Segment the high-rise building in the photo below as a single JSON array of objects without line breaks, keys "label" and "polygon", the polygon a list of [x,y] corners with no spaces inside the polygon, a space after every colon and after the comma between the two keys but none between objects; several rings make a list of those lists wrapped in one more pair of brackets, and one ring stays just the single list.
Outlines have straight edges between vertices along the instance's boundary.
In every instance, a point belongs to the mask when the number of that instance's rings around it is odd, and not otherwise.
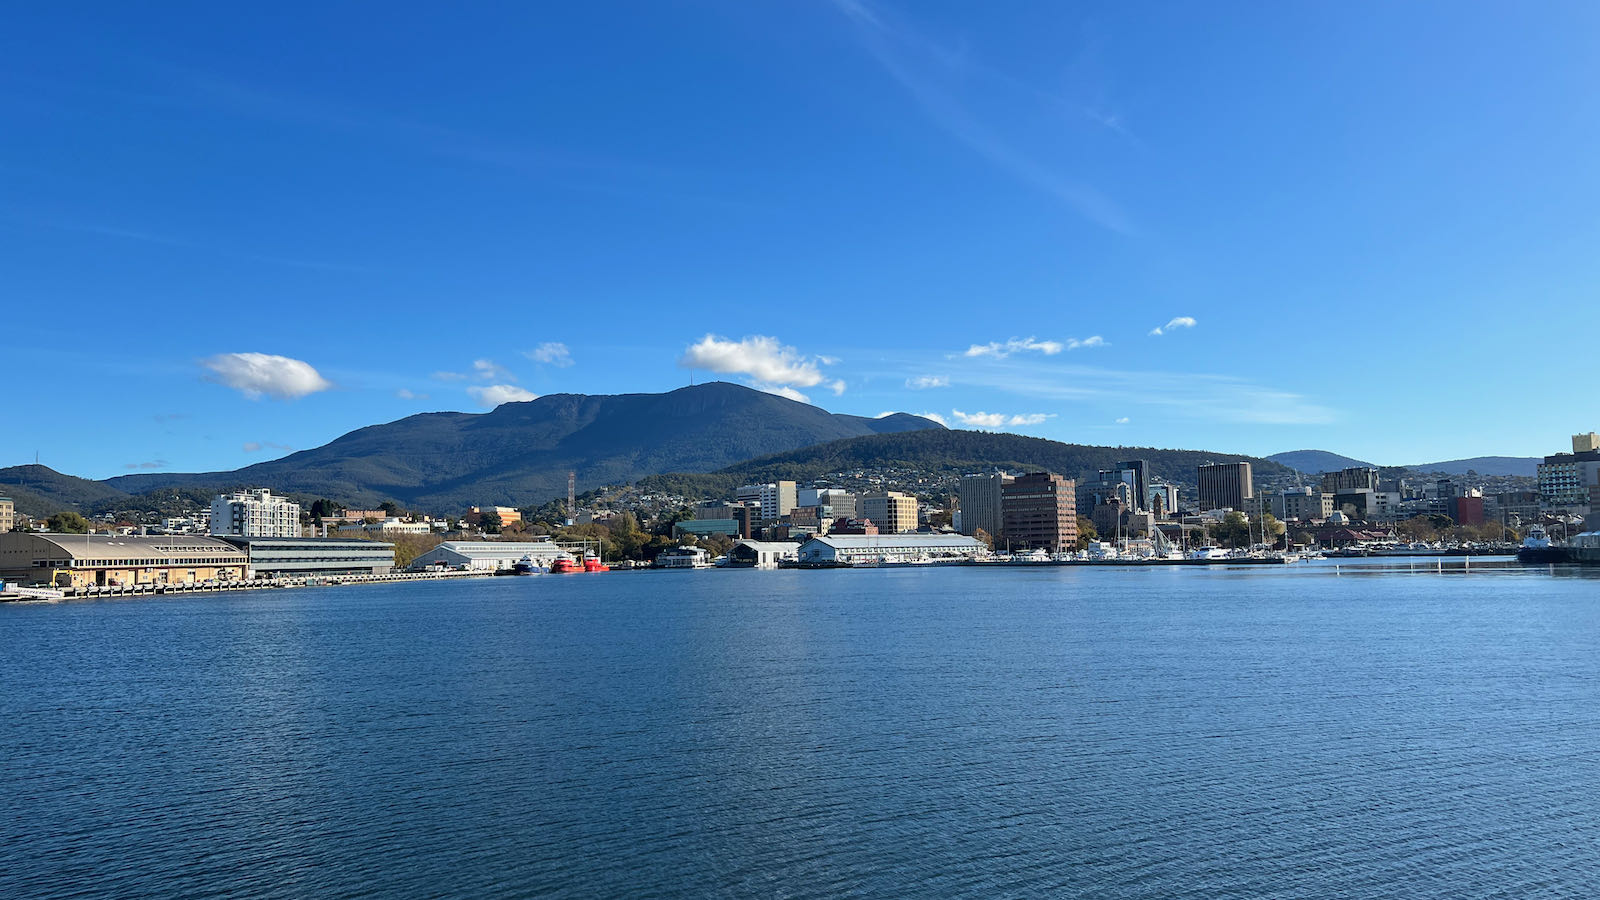
[{"label": "high-rise building", "polygon": [[1297,490],[1287,490],[1274,499],[1272,513],[1282,521],[1295,521],[1308,523],[1325,521],[1335,510],[1335,494],[1309,488],[1304,488]]},{"label": "high-rise building", "polygon": [[1017,477],[1002,487],[1003,528],[1006,544],[1014,550],[1040,548],[1053,552],[1075,550],[1078,538],[1075,485],[1072,481],[1051,473],[1039,472]]},{"label": "high-rise building", "polygon": [[775,521],[786,515],[798,505],[798,493],[796,481],[779,481],[771,483],[740,486],[737,492],[737,499],[741,501],[753,501],[759,503],[763,520]]},{"label": "high-rise building", "polygon": [[1600,452],[1600,434],[1589,432],[1589,433],[1574,435],[1572,440],[1573,454],[1581,454],[1591,452]]},{"label": "high-rise building", "polygon": [[268,489],[259,488],[230,495],[219,495],[212,503],[210,529],[211,535],[249,537],[301,537],[300,508],[298,504],[280,497],[274,497]]},{"label": "high-rise building", "polygon": [[1350,467],[1337,472],[1324,473],[1321,477],[1321,491],[1335,494],[1348,491],[1375,491],[1379,489],[1379,474],[1377,469],[1368,467]]},{"label": "high-rise building", "polygon": [[974,536],[980,528],[992,538],[1000,538],[1003,529],[1002,488],[1013,480],[1012,476],[1000,472],[962,476],[958,491],[960,506],[960,533]]},{"label": "high-rise building", "polygon": [[1130,507],[1132,511],[1149,511],[1151,477],[1148,461],[1140,459],[1116,463],[1118,479],[1131,486]]},{"label": "high-rise building", "polygon": [[1163,483],[1149,485],[1148,490],[1146,508],[1153,512],[1158,512],[1162,515],[1167,516],[1175,515],[1178,510],[1178,490],[1176,486]]},{"label": "high-rise building", "polygon": [[15,514],[14,503],[10,498],[6,497],[0,496],[0,533],[5,533],[11,531],[15,526]]},{"label": "high-rise building", "polygon": [[891,491],[863,495],[860,504],[861,516],[875,524],[883,535],[915,531],[918,526],[918,506],[915,496]]},{"label": "high-rise building", "polygon": [[1254,498],[1253,488],[1252,465],[1247,462],[1236,463],[1204,464],[1198,467],[1198,492],[1201,511],[1221,509],[1243,510],[1247,499]]}]

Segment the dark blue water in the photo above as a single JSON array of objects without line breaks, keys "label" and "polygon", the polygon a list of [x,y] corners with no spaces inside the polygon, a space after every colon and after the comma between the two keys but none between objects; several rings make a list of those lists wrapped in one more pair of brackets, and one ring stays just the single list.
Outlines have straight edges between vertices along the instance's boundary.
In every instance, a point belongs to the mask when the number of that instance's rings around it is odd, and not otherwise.
[{"label": "dark blue water", "polygon": [[1328,897],[1593,897],[1600,893],[1600,579],[1538,573],[1360,574],[1342,571],[1088,570],[618,573],[0,607],[0,897],[259,896],[1053,896],[1109,898]]}]

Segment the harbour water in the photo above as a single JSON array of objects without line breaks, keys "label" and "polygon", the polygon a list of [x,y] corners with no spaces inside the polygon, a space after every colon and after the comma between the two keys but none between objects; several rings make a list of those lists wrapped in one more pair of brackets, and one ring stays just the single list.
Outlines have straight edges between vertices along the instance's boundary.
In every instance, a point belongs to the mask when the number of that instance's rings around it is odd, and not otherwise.
[{"label": "harbour water", "polygon": [[964,569],[791,572],[716,571],[535,577],[0,606],[0,897],[706,896],[1407,897],[1591,897],[1600,891],[1600,587],[1594,572],[1484,567],[1438,574],[1427,565],[1343,563],[1248,569]]}]

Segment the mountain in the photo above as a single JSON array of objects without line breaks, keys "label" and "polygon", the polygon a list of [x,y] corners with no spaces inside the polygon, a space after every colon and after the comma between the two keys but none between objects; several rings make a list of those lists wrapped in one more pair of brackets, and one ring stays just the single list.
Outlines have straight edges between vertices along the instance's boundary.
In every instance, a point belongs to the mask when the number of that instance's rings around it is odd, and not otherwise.
[{"label": "mountain", "polygon": [[1080,445],[1010,434],[954,430],[927,430],[894,434],[873,435],[841,440],[746,461],[709,474],[669,474],[642,479],[638,486],[691,496],[721,496],[742,484],[783,479],[810,481],[829,474],[860,469],[903,469],[937,476],[989,471],[997,467],[1017,471],[1050,471],[1075,479],[1093,478],[1098,470],[1126,460],[1143,459],[1150,463],[1152,478],[1192,488],[1196,481],[1196,467],[1205,462],[1252,462],[1258,490],[1271,485],[1290,486],[1296,477],[1292,470],[1270,460],[1204,451]]},{"label": "mountain", "polygon": [[630,481],[663,471],[708,472],[748,459],[856,436],[944,429],[937,422],[905,414],[873,418],[833,414],[814,406],[729,383],[715,382],[658,394],[589,395],[553,393],[528,402],[506,403],[487,413],[431,412],[353,431],[325,445],[233,471],[190,474],[151,473],[120,476],[104,483],[128,494],[170,487],[261,485],[287,493],[315,495],[369,507],[387,499],[425,510],[454,511],[473,504],[529,505],[565,494],[567,471],[576,471],[580,489]]},{"label": "mountain", "polygon": [[1541,457],[1520,457],[1488,456],[1412,465],[1405,467],[1414,471],[1430,473],[1439,472],[1454,475],[1464,475],[1470,470],[1482,476],[1509,476],[1536,477],[1538,465],[1543,461]]},{"label": "mountain", "polygon": [[0,495],[12,498],[18,512],[32,516],[47,516],[63,510],[85,511],[88,507],[127,497],[127,493],[104,483],[63,474],[43,465],[31,464],[0,469]]},{"label": "mountain", "polygon": [[1306,449],[1274,454],[1265,458],[1311,476],[1329,472],[1335,472],[1348,468],[1360,467],[1365,468],[1378,468],[1373,464],[1327,451]]}]

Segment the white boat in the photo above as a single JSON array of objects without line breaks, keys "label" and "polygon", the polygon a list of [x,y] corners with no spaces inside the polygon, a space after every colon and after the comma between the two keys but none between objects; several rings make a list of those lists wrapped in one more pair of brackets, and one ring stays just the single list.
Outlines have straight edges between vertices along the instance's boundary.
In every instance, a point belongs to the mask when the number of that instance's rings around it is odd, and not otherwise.
[{"label": "white boat", "polygon": [[1203,546],[1190,551],[1188,559],[1195,560],[1224,560],[1229,558],[1229,552],[1221,548],[1213,546]]}]

